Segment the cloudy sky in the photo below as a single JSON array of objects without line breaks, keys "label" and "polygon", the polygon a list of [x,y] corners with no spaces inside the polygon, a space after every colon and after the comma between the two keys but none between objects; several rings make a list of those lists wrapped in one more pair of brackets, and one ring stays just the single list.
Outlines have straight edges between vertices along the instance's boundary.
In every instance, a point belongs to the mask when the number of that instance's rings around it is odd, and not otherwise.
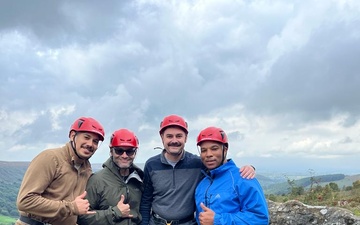
[{"label": "cloudy sky", "polygon": [[297,0],[293,1],[239,0],[197,0],[65,1],[34,0],[30,2],[2,0],[0,6],[0,161],[29,161],[43,149],[62,145],[68,141],[68,133],[71,123],[80,116],[90,116],[99,120],[106,129],[106,139],[90,161],[94,163],[101,163],[109,157],[108,143],[112,132],[120,128],[128,128],[134,131],[140,139],[140,148],[136,159],[136,163],[143,163],[150,157],[160,152],[153,147],[162,146],[158,131],[160,122],[164,116],[171,114],[181,115],[188,121],[190,133],[186,148],[190,152],[197,153],[195,139],[200,130],[208,126],[222,127],[228,133],[230,144],[229,156],[240,165],[253,164],[258,171],[305,172],[311,170],[318,174],[331,172],[358,173],[360,149],[360,28],[360,2],[356,0]]}]

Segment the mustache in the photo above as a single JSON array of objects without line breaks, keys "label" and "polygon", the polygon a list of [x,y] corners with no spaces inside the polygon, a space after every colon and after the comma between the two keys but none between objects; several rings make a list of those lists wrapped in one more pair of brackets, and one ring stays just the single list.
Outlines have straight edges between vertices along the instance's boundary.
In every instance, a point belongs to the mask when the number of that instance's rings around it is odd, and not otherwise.
[{"label": "mustache", "polygon": [[181,143],[179,142],[171,142],[167,145],[169,146],[180,147],[181,145]]},{"label": "mustache", "polygon": [[91,152],[95,151],[94,150],[92,146],[84,145],[82,145],[81,148],[84,148]]}]

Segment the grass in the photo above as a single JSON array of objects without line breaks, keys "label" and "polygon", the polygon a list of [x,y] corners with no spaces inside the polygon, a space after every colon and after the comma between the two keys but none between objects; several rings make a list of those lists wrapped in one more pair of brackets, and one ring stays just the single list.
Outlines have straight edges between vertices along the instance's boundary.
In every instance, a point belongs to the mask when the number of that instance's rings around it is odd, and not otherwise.
[{"label": "grass", "polygon": [[0,225],[11,225],[15,224],[16,219],[15,219],[11,217],[0,215]]}]

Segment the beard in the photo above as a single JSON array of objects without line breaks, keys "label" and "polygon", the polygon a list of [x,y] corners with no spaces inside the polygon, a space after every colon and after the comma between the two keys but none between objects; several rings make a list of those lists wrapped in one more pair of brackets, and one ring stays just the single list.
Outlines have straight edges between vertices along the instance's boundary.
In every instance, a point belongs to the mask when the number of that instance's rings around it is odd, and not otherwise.
[{"label": "beard", "polygon": [[118,167],[121,169],[126,169],[131,167],[133,163],[133,160],[126,160],[126,161],[124,160],[113,158],[113,161],[117,166]]}]

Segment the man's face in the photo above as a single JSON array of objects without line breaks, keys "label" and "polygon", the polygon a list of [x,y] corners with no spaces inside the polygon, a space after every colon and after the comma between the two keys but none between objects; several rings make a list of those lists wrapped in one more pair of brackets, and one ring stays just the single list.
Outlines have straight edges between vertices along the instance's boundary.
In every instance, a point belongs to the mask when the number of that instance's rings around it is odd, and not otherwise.
[{"label": "man's face", "polygon": [[[211,141],[203,141],[200,145],[200,156],[203,163],[209,170],[211,170],[220,166],[223,160],[223,150],[224,146],[221,144],[217,142]],[[227,150],[225,147],[224,152],[225,156],[226,156]]]},{"label": "man's face", "polygon": [[135,158],[136,152],[137,149],[132,147],[113,147],[110,152],[113,158],[113,162],[120,168],[129,168],[132,164]]},{"label": "man's face", "polygon": [[185,146],[186,141],[187,139],[187,135],[182,129],[175,126],[173,127],[169,127],[165,129],[161,136],[164,147],[167,151],[168,153],[173,154],[177,154],[181,153]]},{"label": "man's face", "polygon": [[70,139],[74,142],[76,149],[77,154],[83,159],[88,159],[94,154],[98,147],[100,139],[99,135],[94,133],[88,132],[77,132],[77,133],[73,131],[70,135]]}]

